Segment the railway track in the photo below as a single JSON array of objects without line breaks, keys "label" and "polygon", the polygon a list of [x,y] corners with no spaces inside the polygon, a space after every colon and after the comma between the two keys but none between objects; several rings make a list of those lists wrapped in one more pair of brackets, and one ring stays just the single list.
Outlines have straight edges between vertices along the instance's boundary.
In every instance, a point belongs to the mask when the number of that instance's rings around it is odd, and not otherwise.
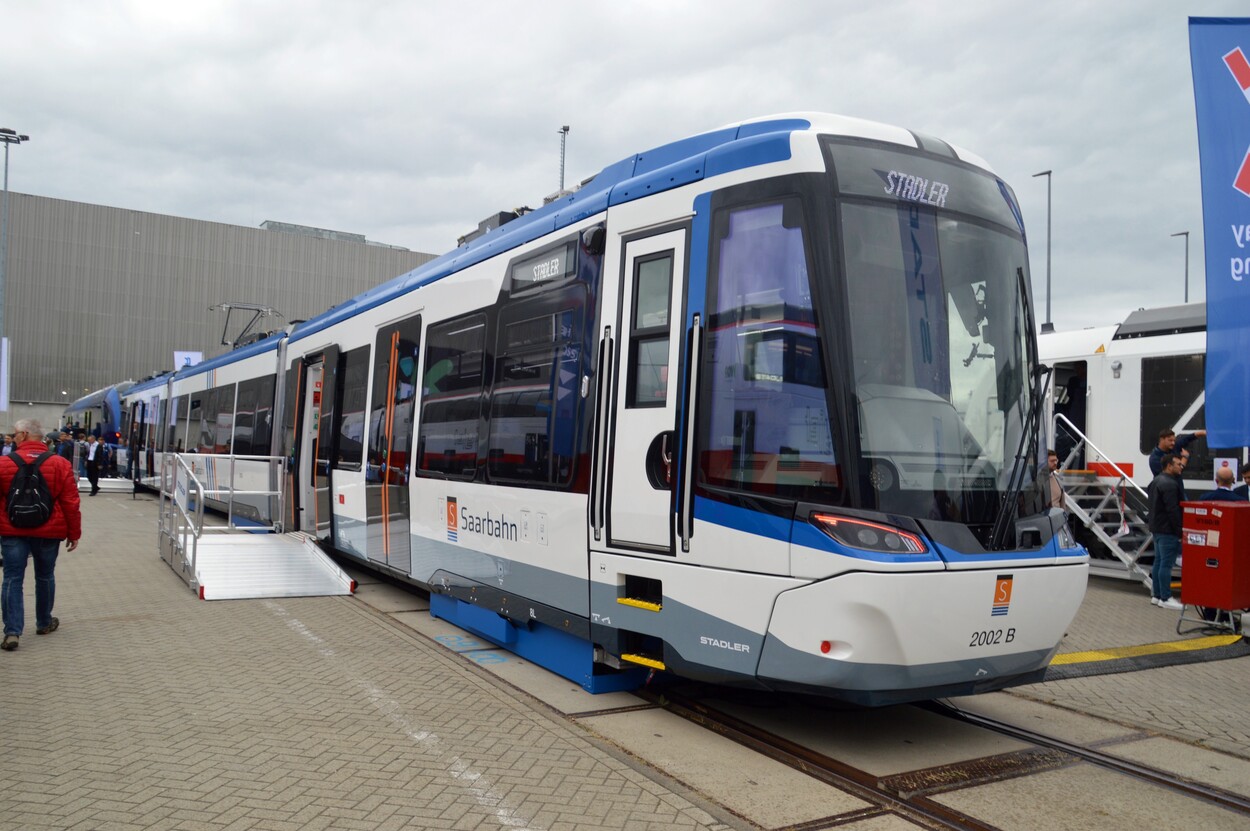
[{"label": "railway track", "polygon": [[861,799],[873,807],[792,826],[786,831],[814,831],[846,825],[879,815],[894,814],[925,828],[976,831],[1002,831],[1002,827],[936,800],[937,796],[964,788],[983,785],[1088,763],[1224,810],[1232,828],[1250,820],[1250,798],[1129,760],[1102,751],[963,710],[942,701],[915,706],[946,719],[1006,736],[1031,746],[1025,749],[938,767],[880,777],[753,723],[716,705],[715,696],[724,690],[704,691],[698,684],[678,689],[640,693],[646,701]]}]

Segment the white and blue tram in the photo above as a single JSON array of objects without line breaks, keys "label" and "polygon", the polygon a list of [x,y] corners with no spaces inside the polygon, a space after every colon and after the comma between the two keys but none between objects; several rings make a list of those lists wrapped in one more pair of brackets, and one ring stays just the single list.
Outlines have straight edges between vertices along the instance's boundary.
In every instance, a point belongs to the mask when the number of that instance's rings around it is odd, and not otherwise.
[{"label": "white and blue tram", "polygon": [[[266,453],[287,458],[284,528],[314,534],[329,548],[430,590],[433,611],[598,690],[638,683],[635,667],[732,684],[811,691],[871,705],[991,690],[1039,679],[1084,597],[1088,556],[1033,496],[1043,382],[1036,355],[1023,224],[1011,190],[977,157],[937,139],[890,126],[837,116],[806,114],[744,122],[628,157],[541,209],[518,216],[418,269],[267,339],[131,390],[132,423],[147,424],[145,478],[156,475],[163,452]],[[258,522],[271,520],[269,503],[253,505]],[[235,477],[262,475],[239,462]]]}]

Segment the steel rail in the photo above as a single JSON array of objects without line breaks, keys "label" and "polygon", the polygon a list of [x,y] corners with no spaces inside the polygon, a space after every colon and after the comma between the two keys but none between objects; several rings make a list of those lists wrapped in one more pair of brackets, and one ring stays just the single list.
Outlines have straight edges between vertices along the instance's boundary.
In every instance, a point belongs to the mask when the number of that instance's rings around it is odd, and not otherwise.
[{"label": "steel rail", "polygon": [[1239,794],[1186,779],[1177,775],[1064,740],[966,711],[944,701],[932,701],[916,705],[936,714],[996,732],[1018,740],[1061,751],[1084,761],[1173,790],[1246,816],[1250,816],[1250,799]]},{"label": "steel rail", "polygon": [[[726,713],[713,709],[690,697],[668,690],[659,693],[640,689],[634,694],[663,709],[722,735],[740,744],[826,783],[839,788],[864,801],[883,809],[892,811],[932,828],[953,829],[957,831],[1001,831],[1001,829],[923,796],[904,796],[879,786],[879,777],[755,726]],[[803,823],[803,827],[826,827],[817,823]]]}]

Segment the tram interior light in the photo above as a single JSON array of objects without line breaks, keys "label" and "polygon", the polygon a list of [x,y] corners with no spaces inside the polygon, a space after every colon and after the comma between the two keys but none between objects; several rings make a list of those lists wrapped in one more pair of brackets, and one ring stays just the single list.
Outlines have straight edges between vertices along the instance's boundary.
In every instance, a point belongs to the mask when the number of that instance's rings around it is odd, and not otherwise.
[{"label": "tram interior light", "polygon": [[817,513],[812,518],[818,527],[835,540],[847,546],[877,552],[895,554],[921,554],[927,552],[927,547],[921,538],[915,534],[890,526],[844,517]]}]

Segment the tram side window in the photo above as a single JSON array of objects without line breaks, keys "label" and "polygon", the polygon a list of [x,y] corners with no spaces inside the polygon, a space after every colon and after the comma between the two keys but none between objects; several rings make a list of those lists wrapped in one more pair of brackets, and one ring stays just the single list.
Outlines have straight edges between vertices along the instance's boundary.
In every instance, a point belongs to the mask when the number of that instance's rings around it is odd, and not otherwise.
[{"label": "tram side window", "polygon": [[[166,450],[166,435],[167,431],[166,426],[168,418],[168,401],[161,400],[159,408],[156,429],[154,436],[154,442],[156,452],[162,452]],[[106,441],[113,441],[114,437],[106,437]]]},{"label": "tram side window", "polygon": [[[170,448],[173,452],[182,453],[187,451],[187,439],[190,432],[190,425],[193,419],[191,398],[188,394],[178,397],[177,404],[177,415],[175,432],[171,439]],[[198,420],[199,415],[197,411],[194,415],[194,419]]]},{"label": "tram side window", "polygon": [[162,449],[168,452],[176,452],[175,438],[180,419],[183,415],[185,407],[184,398],[176,397],[168,402],[169,411],[168,422],[163,438]]},{"label": "tram side window", "polygon": [[269,455],[271,449],[273,409],[276,385],[276,373],[249,382],[256,389],[256,408],[254,412],[252,424],[252,455]]},{"label": "tram side window", "polygon": [[338,425],[338,446],[334,468],[342,470],[360,470],[363,454],[364,429],[370,346],[365,346],[343,353],[340,358],[341,380],[339,387],[340,404],[336,409]]},{"label": "tram side window", "polygon": [[233,453],[237,455],[252,455],[252,435],[255,415],[257,390],[254,379],[239,383],[238,396],[233,427]]},{"label": "tram side window", "polygon": [[199,425],[199,434],[197,442],[197,452],[202,453],[213,453],[217,407],[217,389],[210,389],[203,392],[200,399],[201,403]]},{"label": "tram side window", "polygon": [[202,424],[206,391],[190,395],[190,403],[188,411],[188,423],[186,435],[186,452],[200,452],[200,438],[202,431]]},{"label": "tram side window", "polygon": [[821,333],[813,304],[807,246],[801,209],[796,199],[719,211],[713,219],[712,264],[714,278],[709,284],[710,315],[705,344],[705,365],[702,374],[706,408],[700,424],[699,457],[701,480],[707,485],[775,495],[802,497],[808,489],[839,487],[840,477],[830,426]]},{"label": "tram side window", "polygon": [[631,317],[631,353],[628,367],[629,377],[626,407],[664,406],[668,387],[669,322],[673,264],[673,252],[667,251],[636,262],[634,276],[634,308]]},{"label": "tram side window", "polygon": [[419,437],[418,468],[423,472],[459,478],[472,478],[476,468],[478,452],[478,431],[484,380],[484,321],[479,317],[430,327],[426,349],[425,372],[422,381],[422,413]]},{"label": "tram side window", "polygon": [[210,452],[226,454],[232,453],[232,435],[236,390],[235,384],[217,388],[215,392],[216,413],[212,440],[213,444]]},{"label": "tram side window", "polygon": [[513,481],[539,484],[566,485],[572,480],[576,441],[580,370],[581,309],[566,309],[504,325],[490,405],[488,471],[492,480]]}]

